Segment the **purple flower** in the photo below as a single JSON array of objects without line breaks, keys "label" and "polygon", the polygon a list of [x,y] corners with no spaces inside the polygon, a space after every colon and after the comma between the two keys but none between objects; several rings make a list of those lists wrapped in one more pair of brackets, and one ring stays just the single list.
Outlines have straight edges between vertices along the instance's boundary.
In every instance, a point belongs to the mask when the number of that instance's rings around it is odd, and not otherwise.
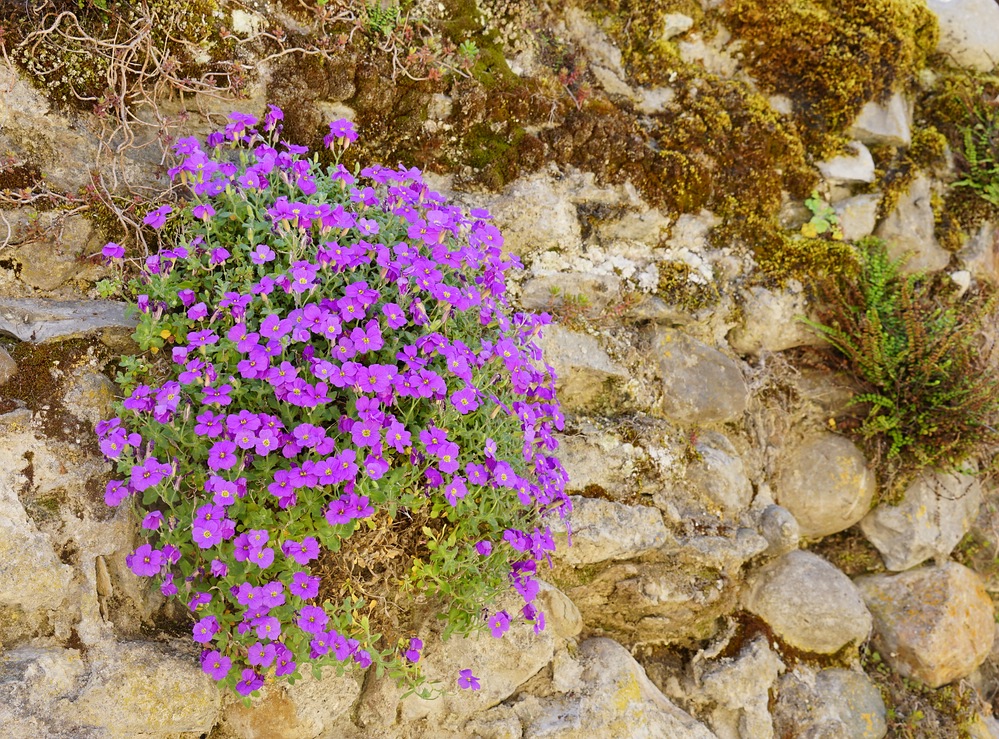
[{"label": "purple flower", "polygon": [[163,563],[164,558],[161,551],[153,549],[150,544],[143,544],[136,549],[131,555],[126,556],[126,563],[133,573],[141,577],[150,577],[158,574]]},{"label": "purple flower", "polygon": [[125,251],[123,247],[113,242],[109,242],[102,248],[102,255],[108,259],[119,259],[124,257]]},{"label": "purple flower", "polygon": [[297,624],[302,631],[314,634],[318,634],[323,632],[329,619],[323,608],[316,606],[304,606],[300,611]]},{"label": "purple flower", "polygon": [[221,654],[216,650],[211,650],[202,657],[202,670],[216,681],[222,681],[228,674],[231,667],[231,659]]},{"label": "purple flower", "polygon": [[252,550],[249,557],[249,561],[263,569],[265,569],[273,563],[275,555],[273,548],[265,547],[264,548]]},{"label": "purple flower", "polygon": [[478,542],[475,546],[475,550],[482,556],[489,556],[492,551],[492,545],[490,541],[485,540]]},{"label": "purple flower", "polygon": [[162,512],[157,510],[149,513],[143,518],[141,525],[143,529],[152,530],[159,528],[163,520],[163,516]]},{"label": "purple flower", "polygon": [[226,470],[230,469],[236,465],[238,461],[237,445],[233,442],[225,440],[214,443],[209,452],[208,466],[213,470]]},{"label": "purple flower", "polygon": [[192,209],[192,214],[196,219],[207,220],[217,213],[210,203],[196,205]]},{"label": "purple flower", "polygon": [[210,566],[210,571],[213,576],[220,578],[226,577],[228,573],[228,566],[220,560],[214,559]]},{"label": "purple flower", "polygon": [[489,620],[488,625],[494,638],[499,638],[509,630],[510,624],[510,615],[505,611],[499,611]]},{"label": "purple flower", "polygon": [[130,481],[132,488],[137,491],[143,491],[160,483],[164,478],[172,473],[172,469],[171,465],[164,463],[159,463],[156,458],[150,457],[144,461],[142,465],[136,465],[132,467]]},{"label": "purple flower", "polygon": [[172,212],[172,207],[168,205],[164,205],[147,214],[144,219],[143,223],[150,226],[154,229],[159,229],[165,224],[167,215]]},{"label": "purple flower", "polygon": [[109,507],[117,507],[132,491],[125,481],[112,480],[107,483],[104,500]]},{"label": "purple flower", "polygon": [[318,594],[320,578],[311,576],[306,572],[297,572],[293,575],[291,584],[288,589],[296,596],[305,600],[313,598]]},{"label": "purple flower", "polygon": [[236,690],[240,695],[247,696],[264,685],[264,679],[252,669],[244,669],[241,674],[241,680],[236,685]]},{"label": "purple flower", "polygon": [[265,244],[257,244],[251,252],[251,261],[256,264],[261,265],[274,259],[276,255],[274,251],[270,247]]},{"label": "purple flower", "polygon": [[423,642],[418,638],[413,638],[410,642],[409,647],[405,652],[405,657],[411,662],[415,663],[419,661],[420,657],[420,653],[423,647]]},{"label": "purple flower", "polygon": [[219,624],[215,616],[207,616],[193,625],[193,637],[194,641],[203,644],[209,642],[220,629]]},{"label": "purple flower", "polygon": [[324,139],[325,146],[330,147],[334,142],[346,146],[357,140],[358,135],[352,122],[346,119],[339,119],[329,124],[329,133]]},{"label": "purple flower", "polygon": [[248,655],[247,662],[251,665],[263,668],[269,667],[276,657],[276,646],[273,642],[266,645],[259,641],[251,645],[248,651]]},{"label": "purple flower", "polygon": [[459,671],[459,677],[457,682],[460,689],[480,690],[480,686],[479,679],[475,676],[473,674],[471,669],[464,669]]}]

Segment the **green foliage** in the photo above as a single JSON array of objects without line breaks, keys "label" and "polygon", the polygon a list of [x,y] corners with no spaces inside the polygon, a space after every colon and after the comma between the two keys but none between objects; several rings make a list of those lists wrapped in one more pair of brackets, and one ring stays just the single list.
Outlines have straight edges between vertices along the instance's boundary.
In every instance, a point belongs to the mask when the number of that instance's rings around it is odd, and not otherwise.
[{"label": "green foliage", "polygon": [[813,215],[811,219],[801,227],[801,234],[808,238],[815,238],[821,235],[834,240],[840,240],[844,237],[838,225],[838,219],[833,208],[818,196],[817,192],[813,191],[810,198],[805,200],[805,205]]},{"label": "green foliage", "polygon": [[881,241],[871,239],[859,244],[863,250],[860,272],[856,277],[833,276],[819,284],[822,301],[818,311],[818,321],[806,321],[844,356],[851,372],[869,388],[853,400],[867,410],[859,429],[880,472],[883,498],[894,499],[920,470],[927,468],[951,469],[996,441],[995,423],[999,409],[999,384],[980,345],[980,331],[993,314],[996,299],[975,292],[961,298],[944,281],[919,274],[902,275],[903,259],[890,259]]},{"label": "green foliage", "polygon": [[953,185],[972,188],[984,200],[994,206],[999,207],[999,102],[986,103],[979,97],[978,101],[966,101],[969,123],[961,129],[963,147],[963,178]]}]

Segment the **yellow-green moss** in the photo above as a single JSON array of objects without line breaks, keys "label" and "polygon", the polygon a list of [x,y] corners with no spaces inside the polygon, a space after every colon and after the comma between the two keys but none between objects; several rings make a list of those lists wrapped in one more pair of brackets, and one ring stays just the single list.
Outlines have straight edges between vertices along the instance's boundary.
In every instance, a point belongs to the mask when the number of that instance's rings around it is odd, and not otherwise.
[{"label": "yellow-green moss", "polygon": [[663,262],[658,264],[659,278],[656,294],[666,302],[692,313],[704,308],[717,304],[720,298],[720,294],[715,284],[705,284],[691,281],[691,268],[683,262]]},{"label": "yellow-green moss", "polygon": [[841,132],[849,125],[866,102],[883,97],[909,81],[936,45],[938,32],[934,15],[918,0],[789,0],[775,4],[766,0],[735,0],[728,4],[726,23],[736,35],[746,41],[747,62],[753,74],[769,91],[790,96],[798,119],[804,124],[810,147],[823,159],[830,145],[824,136]]}]

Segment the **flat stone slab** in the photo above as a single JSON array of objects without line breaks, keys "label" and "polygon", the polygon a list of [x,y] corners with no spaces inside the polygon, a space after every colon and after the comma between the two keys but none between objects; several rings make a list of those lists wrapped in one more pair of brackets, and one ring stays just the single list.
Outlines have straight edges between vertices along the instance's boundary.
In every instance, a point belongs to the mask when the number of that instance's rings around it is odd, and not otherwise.
[{"label": "flat stone slab", "polygon": [[135,328],[137,320],[126,315],[127,304],[113,301],[60,301],[28,298],[10,299],[0,298],[0,333],[15,337],[21,341],[41,343],[48,340],[81,335],[95,330],[107,328]]}]

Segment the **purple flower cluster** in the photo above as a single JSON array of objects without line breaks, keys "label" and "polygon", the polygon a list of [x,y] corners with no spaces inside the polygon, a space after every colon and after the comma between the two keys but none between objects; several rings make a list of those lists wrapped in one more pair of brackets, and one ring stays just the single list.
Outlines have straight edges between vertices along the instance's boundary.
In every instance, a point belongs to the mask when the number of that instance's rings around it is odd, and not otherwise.
[{"label": "purple flower cluster", "polygon": [[[294,675],[298,664],[333,658],[367,667],[374,647],[351,619],[318,602],[322,582],[311,566],[362,524],[375,528],[399,507],[431,505],[462,536],[472,569],[503,566],[508,584],[523,597],[522,617],[542,629],[535,568],[555,547],[545,515],[567,512],[566,473],[554,454],[563,420],[554,391],[554,375],[535,342],[548,317],[508,312],[504,274],[519,263],[502,252],[503,238],[485,211],[462,212],[428,187],[417,170],[371,166],[352,173],[338,163],[323,169],[299,147],[280,140],[282,111],[271,107],[260,131],[255,117],[234,113],[224,131],[209,135],[206,149],[193,137],[177,141],[171,177],[188,187],[195,203],[177,214],[167,204],[148,213],[144,223],[159,230],[169,217],[182,219],[182,242],[148,259],[141,289],[139,335],[170,337],[169,377],[132,383],[122,404],[122,417],[97,424],[101,449],[122,475],[108,484],[104,500],[113,507],[130,498],[145,509],[142,526],[161,545],[142,544],[127,560],[135,575],[161,578],[164,592],[178,592],[177,573],[197,619],[192,638],[203,646],[202,669],[245,695],[260,687],[265,674]],[[326,145],[339,152],[358,137],[352,123],[335,121]],[[424,644],[415,638],[399,647],[399,660],[416,665]],[[509,629],[512,616],[501,610],[487,624],[497,638]],[[478,690],[478,678],[463,670],[458,685]],[[226,230],[239,213],[248,220],[237,232]],[[476,522],[480,511],[489,511],[491,530]],[[108,245],[106,257],[120,258],[120,246]]]}]

